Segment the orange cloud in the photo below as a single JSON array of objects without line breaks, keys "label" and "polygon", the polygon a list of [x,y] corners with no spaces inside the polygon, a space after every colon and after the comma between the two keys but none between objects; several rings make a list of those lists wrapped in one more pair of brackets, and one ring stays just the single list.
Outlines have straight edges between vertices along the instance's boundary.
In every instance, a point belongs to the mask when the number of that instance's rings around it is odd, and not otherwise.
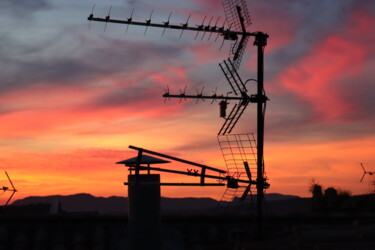
[{"label": "orange cloud", "polygon": [[[121,39],[110,39],[108,31],[106,39],[88,39],[94,34],[70,37],[85,43],[85,47],[64,48],[64,51],[80,51],[78,55],[62,57],[61,48],[49,47],[46,51],[43,43],[23,48],[25,52],[38,51],[22,62],[17,53],[13,56],[5,54],[4,61],[13,63],[4,78],[0,101],[0,145],[2,152],[0,163],[8,170],[20,191],[15,198],[33,195],[68,194],[80,192],[89,192],[95,195],[126,195],[126,188],[122,184],[128,174],[125,169],[114,162],[135,156],[135,152],[126,149],[129,144],[147,148],[225,169],[215,137],[223,121],[217,117],[218,106],[200,103],[192,108],[194,102],[183,102],[179,105],[177,100],[164,104],[161,96],[166,86],[174,93],[186,85],[196,87],[196,78],[207,76],[211,80],[216,76],[226,82],[217,66],[215,75],[198,66],[219,62],[227,57],[227,48],[218,53],[219,41],[215,44],[197,39],[197,43],[188,48],[171,44],[160,46],[147,42],[131,42]],[[302,34],[315,35],[321,22],[308,23],[304,32],[300,31],[310,17],[301,17],[299,2],[285,4],[259,3],[251,11],[254,24],[248,28],[252,31],[261,30],[270,34],[269,44],[266,48],[266,78],[272,75],[274,84],[281,85],[288,93],[288,98],[280,95],[272,99],[265,123],[274,122],[272,129],[266,130],[266,168],[271,184],[270,192],[279,192],[307,196],[309,181],[313,176],[325,186],[341,187],[357,193],[367,192],[367,186],[358,181],[362,173],[357,163],[361,161],[372,163],[374,137],[370,134],[351,135],[340,141],[332,141],[331,137],[323,138],[319,122],[332,125],[345,123],[348,127],[340,126],[341,132],[348,134],[357,127],[367,127],[371,131],[372,123],[350,125],[348,115],[358,111],[358,107],[368,106],[365,113],[371,115],[371,106],[364,102],[357,105],[360,98],[350,96],[354,91],[353,85],[343,87],[342,83],[367,77],[369,88],[373,78],[365,69],[372,69],[375,39],[374,35],[375,19],[366,6],[360,6],[348,15],[348,20],[338,25],[333,21],[320,35],[321,40],[305,39]],[[219,198],[226,188],[195,188],[163,187],[162,195],[171,197],[204,196]],[[208,9],[223,16],[220,0],[200,2],[201,7],[189,21],[189,25],[200,24]],[[245,132],[255,127],[254,111],[247,110],[237,127]],[[248,71],[255,69],[254,48],[249,40],[247,52],[251,58],[247,61]],[[183,176],[162,174],[162,181],[195,181]],[[334,134],[338,128],[331,126],[325,132]],[[329,15],[324,17],[325,21],[339,20]],[[361,90],[355,93],[371,93],[370,89]],[[12,37],[7,44],[11,45],[17,39]],[[187,166],[171,165],[184,170]],[[191,32],[190,39],[194,38],[196,32]],[[187,20],[188,11],[182,20]],[[46,66],[51,70],[45,73]],[[20,48],[26,44],[19,43]]]}]

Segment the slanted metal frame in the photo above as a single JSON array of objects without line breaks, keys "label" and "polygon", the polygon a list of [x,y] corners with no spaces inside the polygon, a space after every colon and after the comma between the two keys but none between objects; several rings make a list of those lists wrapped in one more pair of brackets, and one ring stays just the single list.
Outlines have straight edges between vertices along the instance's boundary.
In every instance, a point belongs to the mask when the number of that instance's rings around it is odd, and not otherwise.
[{"label": "slanted metal frame", "polygon": [[[248,180],[241,179],[226,175],[227,171],[216,168],[187,160],[172,156],[153,151],[138,147],[130,145],[128,148],[133,149],[138,151],[138,159],[136,164],[131,166],[127,166],[130,172],[139,175],[141,171],[145,170],[149,171],[151,170],[155,171],[172,173],[177,174],[199,177],[200,179],[199,183],[162,183],[159,185],[166,186],[224,186],[223,181],[240,183],[245,183],[249,185],[257,184],[256,182],[250,179]],[[154,155],[164,158],[180,162],[186,164],[201,168],[199,170],[189,169],[186,171],[175,170],[171,169],[159,168],[148,166],[141,166],[141,159],[143,153]],[[205,178],[211,179],[215,179],[221,181],[218,183],[207,183]],[[212,171],[217,173],[218,175],[207,174],[206,170]],[[126,182],[123,184],[127,185],[130,183]]]}]

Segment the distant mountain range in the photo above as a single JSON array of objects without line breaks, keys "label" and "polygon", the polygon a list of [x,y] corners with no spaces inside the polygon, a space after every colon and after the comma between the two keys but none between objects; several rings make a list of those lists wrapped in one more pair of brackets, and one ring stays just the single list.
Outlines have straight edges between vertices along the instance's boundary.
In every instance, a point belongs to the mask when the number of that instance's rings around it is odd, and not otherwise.
[{"label": "distant mountain range", "polygon": [[[50,208],[50,213],[57,213],[58,211],[62,211],[72,213],[89,213],[112,214],[126,214],[128,210],[128,197],[123,197],[113,196],[106,198],[93,196],[85,193],[84,193],[65,196],[58,195],[48,196],[32,196],[17,200],[12,204],[16,207],[27,206],[41,204],[49,204]],[[209,198],[169,198],[161,197],[161,210],[163,214],[178,213],[203,213],[211,211],[219,206],[219,201]],[[310,205],[310,199],[300,197],[291,195],[285,195],[274,193],[266,194],[265,199],[266,200],[265,207],[272,213],[293,213],[300,212],[305,213],[309,211]],[[224,208],[231,204],[224,204]]]}]

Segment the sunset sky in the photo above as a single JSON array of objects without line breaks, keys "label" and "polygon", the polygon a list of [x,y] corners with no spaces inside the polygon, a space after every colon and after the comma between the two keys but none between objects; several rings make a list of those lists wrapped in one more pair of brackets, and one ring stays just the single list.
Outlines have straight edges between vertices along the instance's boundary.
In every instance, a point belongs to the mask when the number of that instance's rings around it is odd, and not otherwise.
[{"label": "sunset sky", "polygon": [[[191,13],[189,24],[193,26],[201,24],[204,17],[218,19],[221,26],[225,17],[221,0],[159,0],[109,0],[103,1],[81,0],[1,0],[0,5],[0,171],[0,186],[9,186],[4,170],[8,172],[19,191],[14,199],[38,195],[89,193],[98,196],[127,196],[127,190],[122,183],[126,180],[127,170],[114,162],[136,156],[137,152],[127,147],[133,145],[194,161],[226,170],[216,136],[224,121],[219,115],[218,103],[172,100],[165,102],[162,96],[168,85],[171,93],[178,93],[187,86],[186,94],[193,94],[204,86],[204,93],[211,96],[217,87],[217,94],[225,94],[231,90],[217,64],[228,57],[230,42],[226,42],[220,51],[222,37],[215,41],[216,36],[195,39],[196,32],[184,32],[180,40],[180,31],[166,30],[149,28],[144,36],[144,27],[130,26],[126,32],[126,25],[108,24],[106,31],[104,23],[86,21],[95,2],[94,17],[105,17],[112,5],[111,19],[127,19],[134,7],[133,21],[145,21],[153,9],[152,22],[159,23],[165,22],[172,11],[170,23],[183,24]],[[375,171],[375,1],[371,0],[266,0],[247,0],[252,23],[248,32],[262,31],[270,36],[265,52],[265,89],[270,100],[267,105],[265,132],[265,153],[266,173],[272,187],[266,192],[309,196],[308,188],[313,178],[326,188],[330,186],[356,194],[369,193],[373,176],[367,176],[360,182],[363,173],[359,163],[363,162],[368,171]],[[162,195],[169,197],[211,197],[219,200],[226,187],[162,187]],[[256,78],[256,48],[250,38],[239,72],[243,79]],[[256,133],[256,106],[251,103],[232,133]],[[194,179],[162,173],[162,181],[199,181]],[[175,169],[184,170],[191,167],[176,163]],[[10,196],[6,192],[0,198],[1,205]],[[248,94],[255,93],[256,89],[254,84]]]}]

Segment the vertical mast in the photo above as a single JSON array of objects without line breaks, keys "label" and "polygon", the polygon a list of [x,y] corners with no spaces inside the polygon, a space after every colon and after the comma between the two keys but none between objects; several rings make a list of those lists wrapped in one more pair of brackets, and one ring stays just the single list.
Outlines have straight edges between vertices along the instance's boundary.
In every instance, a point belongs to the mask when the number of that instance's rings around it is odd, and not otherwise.
[{"label": "vertical mast", "polygon": [[264,171],[264,115],[267,98],[264,93],[264,48],[266,45],[268,36],[260,31],[255,38],[254,45],[257,46],[257,111],[257,181],[257,237],[260,238],[262,237],[262,218],[263,216],[262,211],[263,205],[265,184]]}]

